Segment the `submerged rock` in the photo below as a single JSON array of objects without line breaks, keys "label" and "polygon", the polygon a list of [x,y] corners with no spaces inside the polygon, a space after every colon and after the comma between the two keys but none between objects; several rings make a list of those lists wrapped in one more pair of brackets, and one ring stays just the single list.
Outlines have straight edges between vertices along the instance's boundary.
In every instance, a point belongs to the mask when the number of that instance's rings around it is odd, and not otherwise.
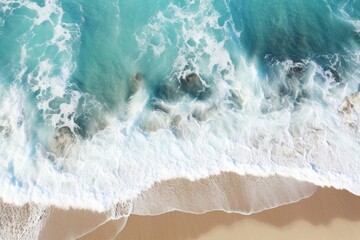
[{"label": "submerged rock", "polygon": [[54,144],[53,149],[52,149],[57,156],[64,156],[70,147],[76,142],[76,138],[74,133],[73,133],[69,127],[65,126],[63,126],[56,130],[56,132],[54,138]]},{"label": "submerged rock", "polygon": [[140,84],[143,80],[143,75],[141,73],[137,73],[133,76],[132,81],[132,86],[135,91],[138,90]]},{"label": "submerged rock", "polygon": [[305,68],[306,67],[302,64],[298,64],[300,65],[297,65],[291,68],[291,71],[294,73],[300,73],[304,72]]},{"label": "submerged rock", "polygon": [[139,119],[139,128],[144,132],[155,132],[161,129],[163,129],[167,128],[167,114],[161,111],[155,111],[148,109],[149,110],[145,110],[145,114]]},{"label": "submerged rock", "polygon": [[170,106],[162,101],[161,101],[156,100],[152,102],[152,106],[154,110],[162,111],[163,112],[169,114],[171,110],[171,106]]},{"label": "submerged rock", "polygon": [[325,71],[325,74],[327,78],[330,78],[337,82],[342,82],[342,79],[340,75],[336,70],[329,68],[329,69]]},{"label": "submerged rock", "polygon": [[171,118],[170,126],[174,135],[178,137],[182,137],[182,133],[181,129],[180,124],[182,120],[182,119],[181,115],[178,114]]},{"label": "submerged rock", "polygon": [[350,113],[354,111],[360,111],[360,92],[357,92],[351,95],[346,97],[342,105],[340,110],[344,113],[346,114]]},{"label": "submerged rock", "polygon": [[237,90],[230,90],[229,93],[229,100],[230,100],[232,105],[241,110],[243,107],[243,103],[244,101],[239,91]]},{"label": "submerged rock", "polygon": [[181,87],[180,85],[181,90],[193,97],[196,98],[205,98],[208,93],[209,88],[203,84],[203,83],[199,76],[195,73],[192,73],[183,78],[180,79]]},{"label": "submerged rock", "polygon": [[7,137],[9,137],[10,136],[12,131],[11,127],[12,126],[0,125],[0,136]]},{"label": "submerged rock", "polygon": [[193,85],[198,84],[202,85],[201,82],[200,78],[199,77],[196,73],[192,73],[188,75],[185,78],[186,83],[189,85]]},{"label": "submerged rock", "polygon": [[185,93],[181,91],[179,91],[179,86],[176,84],[167,82],[163,82],[163,83],[159,85],[155,88],[153,93],[155,97],[164,101],[169,102],[176,102],[181,97],[184,95],[185,95]]},{"label": "submerged rock", "polygon": [[190,73],[183,77],[171,79],[168,81],[164,81],[156,87],[153,92],[153,96],[158,99],[160,99],[166,102],[172,103],[176,102],[181,99],[186,95],[194,99],[199,100],[203,100],[207,98],[211,95],[211,90],[201,78],[198,74],[194,73]]},{"label": "submerged rock", "polygon": [[294,65],[289,68],[287,76],[289,78],[294,78],[292,77],[298,78],[303,76],[305,72],[306,69],[304,64],[302,63],[295,63]]},{"label": "submerged rock", "polygon": [[179,127],[180,121],[181,123],[182,117],[178,114],[174,116],[171,121],[170,125],[173,129],[174,128],[178,129]]},{"label": "submerged rock", "polygon": [[130,99],[139,89],[143,81],[143,76],[142,74],[138,72],[133,76],[131,77],[129,85],[129,92],[127,98]]},{"label": "submerged rock", "polygon": [[360,111],[360,92],[356,92],[356,93],[346,97],[343,103],[340,107],[339,112],[342,116],[345,123],[345,124],[356,131],[358,131],[360,126],[359,127],[360,121],[359,115]]},{"label": "submerged rock", "polygon": [[214,114],[216,107],[212,106],[208,107],[197,107],[193,110],[192,115],[192,117],[196,119],[198,121],[206,121]]}]

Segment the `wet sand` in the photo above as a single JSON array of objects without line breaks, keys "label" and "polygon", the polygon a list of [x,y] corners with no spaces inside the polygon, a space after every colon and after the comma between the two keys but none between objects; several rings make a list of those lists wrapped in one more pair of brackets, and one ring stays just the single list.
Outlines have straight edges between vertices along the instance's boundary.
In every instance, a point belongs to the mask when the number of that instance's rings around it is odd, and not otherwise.
[{"label": "wet sand", "polygon": [[[321,188],[311,197],[303,200],[297,203],[290,204],[248,216],[237,214],[232,214],[218,211],[202,214],[193,214],[178,212],[172,212],[156,216],[141,216],[131,215],[124,229],[119,233],[115,239],[120,240],[163,240],[167,239],[178,240],[249,239],[358,239],[360,236],[360,198],[344,190],[338,190]],[[91,233],[81,238],[82,240],[99,239],[106,239],[104,237],[114,231],[114,222],[110,222]]]}]

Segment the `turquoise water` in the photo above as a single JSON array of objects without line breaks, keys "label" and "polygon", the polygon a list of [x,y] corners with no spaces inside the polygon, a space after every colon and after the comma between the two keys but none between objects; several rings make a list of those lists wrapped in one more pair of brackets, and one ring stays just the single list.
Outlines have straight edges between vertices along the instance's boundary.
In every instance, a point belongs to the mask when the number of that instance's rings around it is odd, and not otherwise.
[{"label": "turquoise water", "polygon": [[0,178],[5,187],[0,192],[0,196],[6,201],[19,204],[29,202],[104,210],[118,202],[131,200],[156,182],[179,177],[197,179],[227,171],[258,176],[276,175],[316,184],[344,188],[360,195],[359,159],[360,65],[360,2],[355,0],[341,1],[278,0],[164,1],[94,1],[68,0],[20,1],[1,0],[0,8]]}]

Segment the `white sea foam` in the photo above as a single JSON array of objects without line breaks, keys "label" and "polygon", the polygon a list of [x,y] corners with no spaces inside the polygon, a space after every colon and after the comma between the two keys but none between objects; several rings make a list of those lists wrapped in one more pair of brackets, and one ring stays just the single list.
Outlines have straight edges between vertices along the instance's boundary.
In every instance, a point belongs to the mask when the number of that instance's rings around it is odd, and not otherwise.
[{"label": "white sea foam", "polygon": [[[142,191],[150,187],[154,182],[177,177],[183,177],[194,180],[225,171],[232,171],[241,175],[250,174],[257,176],[270,176],[274,174],[303,181],[309,181],[319,185],[345,188],[359,195],[359,178],[357,174],[359,167],[353,159],[357,157],[358,146],[357,133],[342,123],[336,107],[324,110],[323,106],[310,104],[295,114],[285,110],[274,112],[265,117],[255,118],[252,114],[239,116],[236,112],[217,114],[211,121],[204,123],[193,120],[187,122],[183,138],[177,138],[168,129],[161,129],[155,132],[146,134],[138,130],[128,134],[122,130],[127,126],[119,122],[95,134],[92,139],[75,143],[76,153],[63,159],[63,171],[59,172],[39,149],[33,165],[26,163],[27,169],[19,166],[19,159],[13,162],[15,170],[3,173],[4,187],[1,194],[5,201],[20,204],[32,201],[44,204],[53,204],[64,207],[69,206],[99,210],[105,210],[119,201],[124,201],[134,198]],[[21,188],[18,183],[8,181],[13,178],[24,182]]]},{"label": "white sea foam", "polygon": [[15,240],[16,239],[38,239],[39,234],[46,222],[50,211],[45,207],[41,207],[33,205],[27,205],[22,208],[8,204],[0,203],[0,220],[1,224],[0,233],[0,238],[3,239]]},{"label": "white sea foam", "polygon": [[[76,125],[70,112],[74,112],[79,98],[80,93],[68,88],[70,75],[76,68],[74,61],[73,55],[76,51],[73,44],[79,41],[80,33],[80,25],[73,23],[66,23],[62,21],[64,13],[58,1],[52,0],[46,0],[43,5],[38,5],[37,3],[29,1],[7,1],[3,7],[3,12],[8,15],[13,14],[14,10],[21,9],[28,11],[32,11],[36,13],[34,18],[22,16],[31,22],[30,27],[18,38],[21,45],[21,57],[19,63],[19,70],[17,74],[17,80],[21,82],[25,81],[28,85],[28,89],[37,94],[37,108],[42,111],[44,119],[51,119],[50,122],[53,126],[68,126],[74,129]],[[37,34],[41,35],[45,31],[51,33],[48,38],[34,44],[32,39],[37,37]],[[60,104],[60,109],[54,109],[50,105],[52,101],[57,101],[62,98],[65,103]],[[28,67],[35,59],[37,62],[36,66],[30,69]],[[48,30],[46,23],[51,24]],[[47,55],[47,51],[52,53]]]},{"label": "white sea foam", "polygon": [[[350,16],[348,12],[344,9],[350,5],[352,4],[348,1],[344,1],[344,2],[339,3],[339,10],[341,14],[342,19],[343,19],[348,22],[354,26],[355,30],[359,35],[360,33],[360,20],[354,18]],[[351,6],[351,10],[352,12],[356,12],[358,11]]]}]

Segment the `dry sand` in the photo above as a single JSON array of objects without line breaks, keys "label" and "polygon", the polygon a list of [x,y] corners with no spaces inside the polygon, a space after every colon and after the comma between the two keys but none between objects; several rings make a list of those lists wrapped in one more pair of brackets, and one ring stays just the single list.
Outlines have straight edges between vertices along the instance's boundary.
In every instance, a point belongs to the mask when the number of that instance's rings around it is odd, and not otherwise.
[{"label": "dry sand", "polygon": [[[360,239],[360,197],[355,196],[348,192],[343,190],[325,189],[319,189],[315,195],[309,198],[293,204],[283,206],[248,216],[237,214],[232,214],[221,212],[212,212],[200,215],[177,212],[168,213],[158,216],[130,216],[125,227],[116,237],[117,240],[162,240],[166,239],[177,240],[201,240],[224,239],[230,240],[235,239],[354,239]],[[112,235],[114,231],[118,231],[119,229],[114,228],[114,222],[110,222],[91,233],[81,238],[82,240],[101,239],[108,235]]]}]

